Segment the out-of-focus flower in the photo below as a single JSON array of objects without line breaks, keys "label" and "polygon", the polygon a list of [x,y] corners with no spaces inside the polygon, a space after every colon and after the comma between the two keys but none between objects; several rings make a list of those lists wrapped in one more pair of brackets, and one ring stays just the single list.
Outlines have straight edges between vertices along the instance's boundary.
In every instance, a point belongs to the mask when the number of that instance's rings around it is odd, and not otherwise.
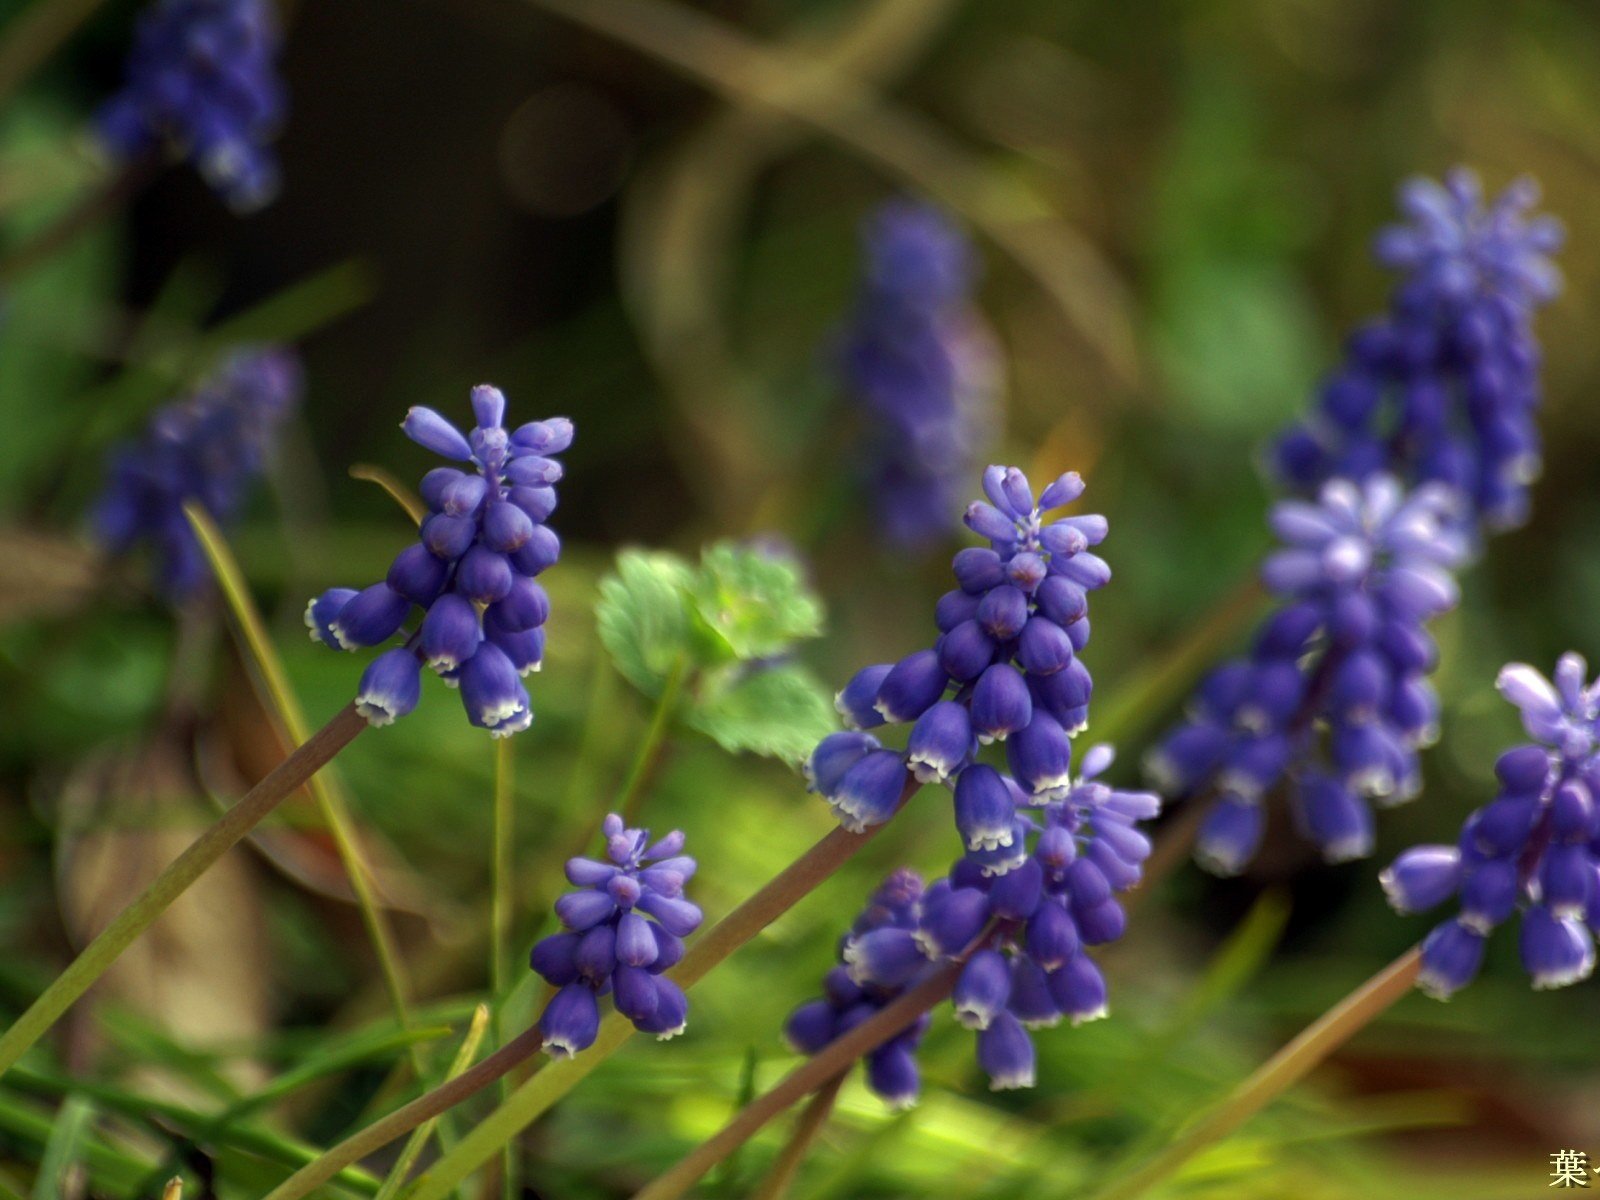
[{"label": "out-of-focus flower", "polygon": [[470,722],[501,738],[527,729],[534,718],[522,677],[541,666],[550,600],[535,578],[558,560],[561,542],[545,522],[556,506],[555,485],[563,469],[552,456],[569,448],[575,431],[566,417],[530,422],[508,432],[504,425],[505,397],[498,388],[482,384],[471,391],[476,426],[468,436],[431,408],[412,408],[401,426],[414,442],[467,468],[441,467],[427,473],[419,489],[429,511],[420,528],[420,539],[397,555],[385,579],[363,589],[333,588],[310,600],[304,617],[313,639],[335,649],[350,650],[387,643],[399,633],[416,606],[425,611],[419,627],[368,665],[355,702],[372,724],[386,725],[414,709],[420,697],[420,668],[426,664],[459,691]]},{"label": "out-of-focus flower", "polygon": [[276,67],[280,36],[270,0],[155,0],[140,17],[127,63],[125,86],[103,107],[98,120],[100,138],[114,156],[128,162],[164,152],[191,161],[207,183],[238,211],[254,210],[271,200],[278,189],[278,166],[270,145],[286,110],[284,89]]},{"label": "out-of-focus flower", "polygon": [[1456,518],[1458,494],[1444,485],[1429,484],[1407,494],[1392,477],[1378,475],[1358,484],[1338,479],[1323,486],[1317,504],[1291,500],[1275,505],[1270,522],[1284,546],[1263,564],[1262,581],[1283,603],[1258,631],[1250,655],[1217,668],[1198,688],[1188,716],[1148,757],[1147,770],[1169,797],[1215,792],[1215,801],[1200,830],[1197,858],[1218,874],[1236,874],[1251,860],[1265,828],[1264,798],[1288,777],[1297,824],[1331,862],[1366,856],[1372,847],[1372,802],[1391,805],[1415,797],[1420,785],[1417,750],[1436,736],[1438,701],[1427,678],[1436,656],[1425,622],[1454,605],[1458,593],[1450,570],[1464,558],[1466,539]]},{"label": "out-of-focus flower", "polygon": [[1478,521],[1492,531],[1517,524],[1527,517],[1529,484],[1539,471],[1541,447],[1538,425],[1540,351],[1532,330],[1533,313],[1558,293],[1561,280],[1548,257],[1563,241],[1558,221],[1531,213],[1539,192],[1532,180],[1518,180],[1488,203],[1474,174],[1457,168],[1442,185],[1426,179],[1411,180],[1399,192],[1405,222],[1382,231],[1374,251],[1379,262],[1400,273],[1388,313],[1359,328],[1348,341],[1344,362],[1324,382],[1314,414],[1282,435],[1273,454],[1277,472],[1290,485],[1311,491],[1332,477],[1363,479],[1382,471],[1412,484],[1437,481],[1462,491]]},{"label": "out-of-focus flower", "polygon": [[1494,927],[1521,913],[1520,956],[1535,988],[1556,988],[1589,976],[1595,964],[1594,931],[1600,930],[1600,821],[1595,800],[1600,787],[1600,682],[1588,681],[1585,661],[1574,653],[1560,659],[1552,682],[1526,664],[1511,664],[1501,671],[1497,688],[1518,709],[1532,742],[1505,751],[1495,765],[1500,790],[1494,800],[1468,817],[1457,845],[1423,845],[1403,853],[1379,878],[1394,907],[1402,913],[1422,912],[1455,897],[1460,912],[1436,927],[1424,941],[1418,987],[1440,1000],[1473,980],[1482,964],[1486,938]]},{"label": "out-of-focus flower", "polygon": [[302,381],[298,360],[287,349],[243,349],[231,355],[189,395],[157,411],[140,438],[118,446],[109,459],[106,486],[95,507],[93,521],[98,535],[112,553],[121,555],[145,544],[153,551],[153,575],[162,592],[177,602],[191,595],[210,578],[205,557],[182,509],[185,502],[199,502],[215,520],[225,523],[235,515],[264,466],[283,418],[299,403]]},{"label": "out-of-focus flower", "polygon": [[694,858],[682,854],[685,836],[676,830],[652,844],[647,830],[625,828],[622,817],[612,813],[602,824],[607,862],[575,857],[566,864],[567,879],[579,890],[564,895],[554,905],[564,929],[541,940],[531,951],[531,968],[558,990],[539,1019],[545,1052],[556,1058],[570,1057],[592,1045],[599,1031],[599,999],[609,994],[616,1009],[639,1029],[666,1040],[684,1031],[688,1003],[682,989],[663,974],[683,956],[683,941],[701,924],[702,911],[684,896],[684,886],[697,870]]},{"label": "out-of-focus flower", "polygon": [[855,308],[840,341],[839,368],[846,388],[860,403],[868,425],[866,455],[870,485],[877,500],[881,531],[893,543],[918,546],[946,537],[958,508],[961,489],[981,445],[998,386],[998,357],[989,331],[969,300],[973,271],[972,250],[960,233],[937,209],[905,200],[884,204],[863,226],[862,243],[865,267]]}]

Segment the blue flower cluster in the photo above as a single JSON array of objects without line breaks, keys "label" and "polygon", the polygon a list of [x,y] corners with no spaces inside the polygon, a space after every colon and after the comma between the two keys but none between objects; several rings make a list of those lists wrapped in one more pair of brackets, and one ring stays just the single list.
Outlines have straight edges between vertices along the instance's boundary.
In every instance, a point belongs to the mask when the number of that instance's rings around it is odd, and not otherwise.
[{"label": "blue flower cluster", "polygon": [[1443,1000],[1471,981],[1481,968],[1488,933],[1520,911],[1520,957],[1536,988],[1556,988],[1587,978],[1595,966],[1594,931],[1600,930],[1600,727],[1600,681],[1589,682],[1585,661],[1574,653],[1560,659],[1552,682],[1524,663],[1506,666],[1496,682],[1501,693],[1520,710],[1524,728],[1533,741],[1506,751],[1496,762],[1499,795],[1468,818],[1456,846],[1422,845],[1404,853],[1379,877],[1394,907],[1402,913],[1420,912],[1456,898],[1461,911],[1435,928],[1423,943],[1419,988]]},{"label": "blue flower cluster", "polygon": [[[800,1007],[791,1017],[787,1035],[799,1051],[813,1054],[909,989],[944,961],[962,963],[952,997],[956,1020],[977,1033],[977,1062],[996,1090],[1033,1086],[1036,1054],[1028,1030],[1056,1025],[1064,1017],[1076,1025],[1108,1014],[1106,981],[1087,950],[1119,939],[1127,919],[1115,895],[1137,884],[1151,845],[1137,825],[1157,815],[1160,800],[1153,794],[1115,790],[1097,778],[1112,762],[1111,748],[1097,745],[1086,753],[1078,780],[1065,785],[1063,795],[1017,812],[1011,840],[1000,853],[970,852],[926,892],[909,872],[890,877],[840,946],[841,962],[824,980],[824,998]],[[927,1025],[924,1019],[886,1043],[868,1059],[868,1086],[896,1107],[910,1104],[918,1095],[915,1050]],[[1022,800],[1014,782],[985,764],[964,769],[957,785],[959,805],[963,789],[996,806]]]},{"label": "blue flower cluster", "polygon": [[1331,862],[1366,856],[1372,847],[1372,802],[1389,805],[1415,797],[1420,785],[1416,750],[1436,738],[1438,700],[1428,680],[1437,652],[1424,624],[1455,604],[1458,592],[1450,571],[1466,554],[1456,491],[1433,483],[1406,494],[1392,477],[1376,474],[1360,484],[1338,479],[1323,486],[1317,503],[1287,500],[1274,507],[1270,522],[1284,546],[1264,562],[1262,581],[1283,602],[1257,633],[1249,656],[1220,666],[1200,685],[1187,718],[1152,751],[1145,765],[1160,789],[1171,797],[1213,791],[1217,798],[1201,827],[1196,857],[1220,875],[1240,872],[1259,848],[1265,827],[1264,798],[1290,776],[1296,824]]},{"label": "blue flower cluster", "polygon": [[190,159],[209,185],[238,211],[254,210],[271,200],[278,187],[278,167],[268,144],[277,131],[285,109],[284,90],[275,65],[280,39],[271,0],[156,0],[140,18],[127,64],[125,87],[102,108],[98,122],[101,139],[115,157],[131,162],[165,151]]},{"label": "blue flower cluster", "polygon": [[[1108,564],[1088,549],[1106,537],[1107,521],[1096,514],[1045,521],[1045,513],[1075,501],[1085,488],[1077,473],[1067,473],[1046,487],[1036,502],[1026,476],[1016,468],[990,466],[982,478],[989,503],[975,502],[964,519],[990,546],[964,548],[952,561],[958,587],[939,598],[934,615],[941,634],[933,648],[859,671],[837,696],[837,707],[852,729],[821,741],[807,765],[808,778],[846,828],[860,830],[888,819],[899,805],[911,772],[919,782],[954,785],[956,822],[968,849],[1001,863],[1014,852],[1015,808],[1063,798],[1070,787],[1071,737],[1085,726],[1093,680],[1076,654],[1089,641],[1088,594],[1111,578]],[[957,784],[982,744],[1005,742],[1012,778],[1003,797]],[[887,749],[866,729],[913,722],[905,752]]]},{"label": "blue flower cluster", "polygon": [[555,484],[562,476],[562,467],[552,456],[569,448],[575,430],[566,417],[530,422],[508,432],[504,425],[505,397],[498,388],[480,384],[470,395],[477,426],[467,436],[433,409],[413,407],[401,427],[414,442],[470,470],[442,466],[427,473],[418,489],[430,512],[420,526],[420,539],[397,555],[384,580],[362,589],[332,588],[310,601],[304,617],[313,639],[337,650],[377,646],[397,636],[416,605],[425,611],[418,629],[370,663],[355,698],[358,709],[374,725],[386,725],[414,709],[420,698],[420,670],[424,663],[459,691],[470,722],[501,738],[527,729],[534,716],[521,678],[541,665],[549,599],[535,578],[558,560],[561,542],[545,522],[556,506]]},{"label": "blue flower cluster", "polygon": [[976,455],[996,387],[997,357],[987,330],[969,301],[973,273],[971,249],[962,236],[936,208],[907,201],[893,201],[881,207],[865,224],[862,240],[866,265],[856,304],[838,354],[846,388],[859,400],[867,420],[870,485],[877,501],[881,528],[889,540],[900,545],[919,545],[945,538],[959,506],[960,489]]},{"label": "blue flower cluster", "polygon": [[611,995],[615,1009],[641,1030],[667,1040],[684,1031],[688,1004],[683,990],[663,973],[683,958],[683,940],[702,923],[702,910],[684,897],[684,886],[697,870],[694,858],[682,854],[685,836],[676,830],[652,844],[647,830],[625,828],[622,817],[611,813],[602,824],[608,862],[579,857],[567,861],[566,877],[578,890],[562,896],[554,906],[565,930],[542,939],[531,951],[531,968],[557,990],[539,1020],[545,1052],[556,1058],[569,1057],[593,1045],[599,1029],[599,998]]},{"label": "blue flower cluster", "polygon": [[210,578],[204,554],[182,510],[185,502],[198,502],[213,518],[224,522],[234,516],[264,466],[284,417],[299,403],[303,378],[297,358],[285,349],[241,349],[230,356],[188,396],[157,411],[141,438],[115,448],[108,461],[108,482],[94,510],[93,521],[98,536],[113,554],[124,554],[145,543],[154,551],[154,579],[164,595],[178,602],[190,596]]},{"label": "blue flower cluster", "polygon": [[1440,482],[1462,491],[1478,520],[1491,530],[1519,524],[1526,517],[1528,484],[1539,472],[1541,448],[1538,424],[1540,351],[1532,330],[1533,313],[1559,292],[1559,277],[1547,256],[1562,244],[1561,225],[1551,217],[1528,214],[1539,198],[1536,184],[1524,178],[1486,204],[1478,179],[1459,168],[1442,185],[1419,178],[1402,187],[1399,204],[1408,221],[1381,232],[1374,251],[1380,263],[1401,273],[1388,313],[1360,328],[1349,339],[1343,364],[1324,382],[1314,415],[1283,434],[1275,449],[1276,470],[1289,485],[1312,491],[1333,476],[1360,480],[1384,471],[1408,483]]}]

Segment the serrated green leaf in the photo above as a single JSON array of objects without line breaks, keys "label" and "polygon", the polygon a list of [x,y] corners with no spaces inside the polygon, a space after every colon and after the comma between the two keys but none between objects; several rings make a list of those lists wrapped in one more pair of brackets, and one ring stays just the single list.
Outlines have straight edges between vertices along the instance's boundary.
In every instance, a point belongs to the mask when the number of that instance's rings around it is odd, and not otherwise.
[{"label": "serrated green leaf", "polygon": [[822,630],[823,608],[809,590],[794,560],[753,547],[724,542],[707,548],[689,594],[692,615],[704,646],[722,660],[748,661],[783,653],[798,639],[818,636]]},{"label": "serrated green leaf", "polygon": [[616,573],[601,581],[596,609],[597,633],[619,672],[639,689],[652,696],[658,694],[674,662],[687,647],[689,636],[685,597],[694,580],[694,570],[678,556],[669,553],[626,550],[619,554]]},{"label": "serrated green leaf", "polygon": [[756,672],[703,696],[687,712],[687,721],[731,752],[747,751],[792,762],[804,760],[819,740],[838,726],[827,692],[809,672],[797,666],[782,666]]}]

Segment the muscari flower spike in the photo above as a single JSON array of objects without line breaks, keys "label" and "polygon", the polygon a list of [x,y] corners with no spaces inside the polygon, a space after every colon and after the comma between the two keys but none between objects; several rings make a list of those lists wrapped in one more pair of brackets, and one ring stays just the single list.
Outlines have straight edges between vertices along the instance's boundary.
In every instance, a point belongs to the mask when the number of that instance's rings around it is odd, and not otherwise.
[{"label": "muscari flower spike", "polygon": [[[1012,844],[1010,809],[1064,797],[1070,786],[1071,737],[1085,726],[1093,680],[1077,655],[1089,639],[1088,593],[1109,581],[1110,567],[1088,548],[1104,540],[1108,522],[1098,514],[1047,520],[1045,514],[1076,500],[1085,488],[1077,473],[1065,474],[1045,488],[1036,501],[1025,475],[1016,468],[990,466],[982,481],[989,501],[971,504],[964,521],[990,545],[963,549],[952,560],[958,587],[939,598],[934,616],[941,635],[933,646],[893,663],[870,666],[857,673],[835,699],[838,710],[852,729],[823,739],[806,766],[811,788],[825,797],[842,825],[856,831],[887,820],[899,805],[910,772],[918,782],[946,784],[955,790],[956,822],[969,849],[999,852]],[[1012,774],[1005,800],[960,787],[959,780],[981,746],[1003,741]],[[906,750],[887,749],[868,728],[911,723]]]},{"label": "muscari flower spike", "polygon": [[1421,787],[1417,751],[1436,737],[1438,702],[1428,678],[1437,650],[1424,624],[1454,605],[1458,592],[1450,571],[1466,555],[1466,537],[1456,520],[1458,493],[1440,484],[1425,485],[1407,494],[1393,478],[1379,475],[1358,484],[1339,479],[1324,485],[1316,504],[1289,499],[1275,506],[1270,521],[1283,546],[1263,564],[1262,582],[1282,603],[1258,630],[1249,656],[1225,664],[1202,681],[1185,720],[1151,752],[1145,767],[1161,791],[1173,798],[1214,792],[1215,800],[1200,829],[1196,858],[1217,874],[1238,874],[1254,856],[1264,835],[1266,795],[1288,779],[1295,822],[1330,862],[1369,855],[1372,847],[1372,803],[1391,805],[1413,798]]},{"label": "muscari flower spike", "polygon": [[974,265],[971,246],[943,214],[931,206],[898,199],[880,207],[862,227],[864,272],[853,314],[839,337],[838,368],[846,388],[859,402],[868,424],[866,453],[869,484],[878,506],[881,531],[889,542],[904,546],[924,545],[945,537],[958,509],[962,483],[973,464],[998,384],[998,360],[990,333],[970,301]]},{"label": "muscari flower spike", "polygon": [[276,64],[281,38],[270,0],[155,0],[139,18],[127,63],[125,86],[102,108],[97,121],[101,141],[116,159],[131,163],[163,152],[190,160],[210,186],[238,211],[255,210],[271,200],[278,189],[278,163],[269,145],[282,122],[286,101]]},{"label": "muscari flower spike", "polygon": [[[1160,802],[1154,794],[1115,790],[1097,778],[1113,761],[1109,746],[1089,749],[1078,778],[1067,785],[1063,796],[1017,812],[1010,842],[998,852],[968,852],[948,875],[925,890],[909,871],[892,875],[841,944],[841,962],[824,980],[824,997],[798,1008],[787,1025],[788,1038],[799,1052],[813,1054],[921,981],[942,962],[963,962],[951,999],[956,1021],[976,1033],[977,1061],[995,1090],[1029,1087],[1035,1083],[1035,1054],[1030,1032],[1068,1020],[1074,1025],[1104,1017],[1109,1012],[1106,982],[1088,949],[1117,940],[1125,930],[1126,914],[1115,896],[1138,883],[1151,845],[1137,825],[1157,815]],[[915,1102],[919,1085],[914,1053],[929,1023],[926,1015],[867,1058],[869,1088],[898,1108]],[[960,777],[982,789],[1015,794],[1015,784],[990,767],[976,763]]]},{"label": "muscari flower spike", "polygon": [[360,713],[373,725],[387,725],[414,709],[420,698],[420,670],[425,664],[459,692],[470,722],[500,738],[528,729],[534,716],[522,678],[541,666],[550,600],[535,578],[558,560],[561,542],[545,522],[556,506],[555,485],[563,470],[553,456],[569,448],[575,434],[571,421],[560,417],[524,424],[508,432],[504,425],[505,397],[497,387],[479,384],[470,395],[477,425],[468,436],[431,408],[412,407],[401,427],[414,442],[464,467],[437,467],[424,477],[418,491],[430,510],[419,529],[419,540],[397,555],[384,580],[360,590],[335,587],[310,600],[304,616],[313,640],[338,650],[382,645],[400,633],[415,606],[424,610],[419,626],[367,666],[355,700]]},{"label": "muscari flower spike", "polygon": [[1500,693],[1519,709],[1530,742],[1505,751],[1495,763],[1499,794],[1467,819],[1457,845],[1421,845],[1402,854],[1379,877],[1392,905],[1401,913],[1421,912],[1455,898],[1460,912],[1433,929],[1424,941],[1418,988],[1442,1000],[1472,981],[1482,965],[1486,940],[1494,928],[1520,913],[1520,958],[1536,989],[1563,987],[1588,977],[1595,965],[1594,933],[1600,930],[1600,818],[1595,799],[1600,790],[1600,681],[1589,682],[1584,658],[1568,653],[1557,664],[1553,681],[1526,664],[1508,664],[1496,680]]},{"label": "muscari flower spike", "polygon": [[1518,180],[1489,202],[1472,172],[1457,168],[1442,185],[1426,179],[1411,180],[1399,192],[1405,222],[1384,230],[1376,241],[1375,258],[1400,274],[1387,314],[1357,329],[1348,341],[1344,361],[1323,383],[1314,414],[1282,434],[1274,450],[1275,471],[1288,485],[1311,492],[1334,476],[1361,480],[1383,471],[1414,484],[1437,481],[1458,489],[1470,500],[1470,513],[1490,531],[1515,526],[1527,517],[1529,484],[1539,471],[1540,351],[1531,326],[1535,311],[1559,292],[1561,278],[1547,257],[1562,244],[1562,226],[1552,217],[1530,213],[1539,196],[1533,180]]},{"label": "muscari flower spike", "polygon": [[607,862],[580,857],[567,861],[566,877],[578,889],[561,897],[554,907],[564,929],[541,940],[531,951],[531,968],[558,990],[539,1019],[544,1051],[554,1058],[567,1058],[591,1046],[599,1033],[599,1000],[610,994],[614,1008],[640,1030],[668,1040],[685,1030],[688,1003],[682,989],[663,973],[682,959],[684,939],[702,923],[701,909],[684,897],[684,885],[696,873],[696,860],[683,854],[684,835],[676,830],[652,844],[647,830],[625,828],[622,817],[612,813],[602,823]]},{"label": "muscari flower spike", "polygon": [[189,395],[157,411],[140,438],[114,448],[108,462],[106,486],[95,506],[92,520],[97,534],[112,554],[123,555],[144,544],[153,549],[153,578],[163,594],[177,603],[193,595],[211,577],[205,556],[182,509],[185,502],[197,502],[219,523],[234,518],[274,447],[281,422],[299,403],[302,387],[301,367],[293,353],[277,347],[236,350]]}]

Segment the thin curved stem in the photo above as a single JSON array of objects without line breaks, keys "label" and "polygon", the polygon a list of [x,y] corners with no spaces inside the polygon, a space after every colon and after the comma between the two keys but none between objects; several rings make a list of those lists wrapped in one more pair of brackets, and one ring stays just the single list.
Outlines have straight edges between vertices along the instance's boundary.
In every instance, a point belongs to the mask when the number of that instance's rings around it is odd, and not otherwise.
[{"label": "thin curved stem", "polygon": [[[415,1162],[437,1122],[437,1116],[424,1120],[415,1127],[376,1196],[374,1200],[393,1200],[403,1186]],[[489,1018],[489,1006],[480,1004],[475,1011],[464,1039],[446,1073],[445,1083],[458,1079],[468,1068],[488,1028]]]},{"label": "thin curved stem", "polygon": [[847,1071],[837,1075],[817,1091],[797,1118],[789,1139],[752,1195],[750,1200],[784,1200],[803,1161],[831,1115],[839,1092],[847,1076]]},{"label": "thin curved stem", "polygon": [[71,963],[0,1038],[0,1075],[4,1074],[170,905],[224,854],[368,726],[351,703],[339,711],[322,729],[305,741],[171,863]]},{"label": "thin curved stem", "polygon": [[630,824],[635,820],[644,798],[645,783],[658,763],[665,744],[666,735],[677,710],[678,702],[689,673],[689,662],[686,653],[675,660],[664,682],[644,738],[641,742],[613,811],[617,812]]},{"label": "thin curved stem", "polygon": [[1131,1200],[1170,1175],[1193,1156],[1229,1134],[1303,1077],[1412,988],[1420,970],[1421,950],[1415,946],[1365,982],[1315,1021],[1210,1110],[1200,1116],[1153,1158],[1095,1195],[1094,1200]]},{"label": "thin curved stem", "polygon": [[[307,720],[238,564],[219,528],[200,504],[186,503],[183,510],[202,546],[237,625],[239,636],[263,685],[266,699],[292,741],[305,741]],[[408,1001],[408,987],[393,933],[376,897],[372,877],[359,848],[344,793],[333,778],[323,777],[312,779],[310,789],[335,845],[377,960],[386,993],[401,1029],[411,1030],[414,1025]],[[411,1041],[406,1050],[414,1071],[422,1078],[426,1063],[420,1045]]]},{"label": "thin curved stem", "polygon": [[427,509],[416,495],[390,471],[378,465],[366,463],[357,463],[348,468],[348,474],[356,480],[373,483],[383,489],[400,508],[419,526],[427,514]]},{"label": "thin curved stem", "polygon": [[887,1042],[951,993],[961,972],[961,962],[948,962],[872,1017],[833,1042],[787,1075],[781,1082],[745,1107],[725,1126],[661,1176],[635,1194],[634,1200],[673,1200],[684,1195],[708,1170],[744,1143],[764,1125],[806,1095],[841,1075],[858,1059]]}]

